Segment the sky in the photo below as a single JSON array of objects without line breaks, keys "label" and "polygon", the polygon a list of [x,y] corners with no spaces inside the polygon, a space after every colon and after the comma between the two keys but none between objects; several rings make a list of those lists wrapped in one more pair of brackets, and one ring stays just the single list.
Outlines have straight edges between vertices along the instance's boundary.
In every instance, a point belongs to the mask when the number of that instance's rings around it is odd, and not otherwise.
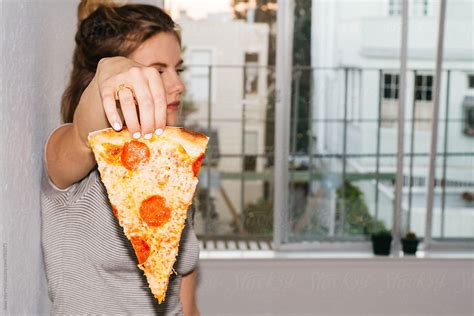
[{"label": "sky", "polygon": [[202,19],[206,18],[209,13],[231,12],[231,8],[230,6],[231,0],[165,0],[165,7],[168,12],[171,12],[173,19],[179,18],[179,11],[183,10],[187,11],[187,15],[193,19]]}]

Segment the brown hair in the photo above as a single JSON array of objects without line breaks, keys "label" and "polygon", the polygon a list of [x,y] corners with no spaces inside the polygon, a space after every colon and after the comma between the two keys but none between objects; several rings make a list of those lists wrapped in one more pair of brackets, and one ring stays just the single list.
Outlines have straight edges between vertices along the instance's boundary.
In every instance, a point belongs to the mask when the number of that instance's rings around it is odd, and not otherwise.
[{"label": "brown hair", "polygon": [[81,96],[84,91],[94,77],[98,63],[102,58],[116,56],[128,56],[143,42],[160,32],[169,32],[179,36],[175,28],[175,24],[169,15],[159,8],[151,5],[128,5],[118,6],[110,0],[82,0],[78,7],[78,18],[79,22],[75,39],[76,45],[73,56],[73,68],[69,83],[63,94],[61,102],[61,115],[64,123],[73,122],[73,117]]}]

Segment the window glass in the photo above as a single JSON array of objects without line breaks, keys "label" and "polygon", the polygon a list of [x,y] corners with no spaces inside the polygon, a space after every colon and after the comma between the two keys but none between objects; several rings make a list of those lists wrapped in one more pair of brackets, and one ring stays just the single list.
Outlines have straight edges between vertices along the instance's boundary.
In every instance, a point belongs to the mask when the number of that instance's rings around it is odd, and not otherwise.
[{"label": "window glass", "polygon": [[[292,95],[287,119],[289,124],[288,205],[283,214],[282,243],[291,245],[309,241],[367,241],[375,228],[392,229],[397,153],[398,103],[400,99],[400,54],[401,0],[359,1],[295,0],[292,18],[293,37],[292,70],[285,82],[285,92]],[[194,16],[199,10],[180,10],[179,0],[173,0],[171,6],[182,29],[183,53],[187,68],[183,76],[187,84],[186,105],[181,113],[185,126],[204,131],[220,141],[210,144],[208,160],[203,162],[196,206],[196,230],[201,240],[225,238],[270,240],[273,235],[273,187],[280,177],[273,177],[275,124],[275,71],[277,16],[277,1],[226,0],[226,9],[214,9],[204,15]],[[445,58],[441,77],[435,198],[433,237],[442,239],[474,237],[473,203],[468,198],[474,190],[473,115],[469,90],[474,87],[469,51],[474,35],[471,27],[473,6],[469,1],[448,2],[445,35]],[[423,19],[410,18],[409,55],[405,97],[405,146],[402,215],[402,233],[411,230],[423,238],[425,230],[429,155],[433,116],[435,57],[439,13],[434,1],[409,1],[411,16],[431,16]]]},{"label": "window glass", "polygon": [[[214,0],[212,6],[204,4],[199,1],[174,0],[165,2],[165,6],[180,27],[185,70],[182,77],[187,85],[181,112],[181,121],[185,127],[206,133],[210,138],[205,158],[202,163],[194,206],[195,210],[195,230],[204,247],[230,249],[237,244],[244,250],[251,244],[259,245],[263,249],[268,249],[273,230],[271,198],[272,194],[274,101],[275,97],[274,85],[275,45],[276,1],[242,1]],[[223,240],[236,240],[229,244]],[[253,240],[249,244],[243,240]]]},{"label": "window glass", "polygon": [[415,99],[418,101],[432,101],[433,80],[433,76],[431,75],[417,75],[415,81]]},{"label": "window glass", "polygon": [[[289,183],[290,197],[287,218],[288,223],[283,241],[290,244],[311,241],[343,240],[347,241],[366,240],[375,227],[392,229],[397,157],[397,136],[400,93],[400,55],[401,1],[295,1],[294,26],[294,40],[291,125],[290,132]],[[474,238],[474,215],[467,210],[474,205],[464,197],[474,190],[473,147],[472,138],[460,131],[470,130],[472,113],[469,106],[462,106],[466,94],[466,75],[470,69],[468,53],[454,58],[455,52],[469,52],[473,34],[469,22],[472,18],[472,3],[448,2],[443,65],[441,77],[438,131],[437,165],[435,180],[433,223],[433,238]],[[401,233],[413,230],[422,238],[425,232],[429,157],[433,117],[435,58],[439,14],[437,2],[409,1],[410,17],[433,16],[429,19],[410,18],[408,57],[405,98],[405,146],[401,222]],[[358,101],[362,109],[357,124],[352,124]],[[306,22],[312,31],[306,42],[302,42]],[[310,46],[309,60],[300,59],[305,53],[303,43]],[[309,6],[312,13],[306,17],[303,13]],[[310,93],[305,95],[305,84],[309,84]],[[312,122],[302,130],[303,122]],[[469,87],[474,79],[467,77]],[[302,79],[305,74],[309,80]]]},{"label": "window glass", "polygon": [[474,89],[474,76],[473,74],[469,74],[471,75],[468,75],[468,88],[470,89]]}]

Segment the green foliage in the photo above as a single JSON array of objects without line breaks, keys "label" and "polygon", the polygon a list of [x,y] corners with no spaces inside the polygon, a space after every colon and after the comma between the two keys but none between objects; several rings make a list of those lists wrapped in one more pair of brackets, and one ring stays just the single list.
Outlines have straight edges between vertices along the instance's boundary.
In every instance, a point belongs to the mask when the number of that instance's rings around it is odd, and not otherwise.
[{"label": "green foliage", "polygon": [[[369,213],[367,204],[366,204],[363,192],[349,181],[345,181],[344,186],[338,187],[336,194],[337,198],[336,215],[338,219],[341,219],[343,215],[345,216],[343,231],[351,235],[388,234],[390,234],[385,225],[382,221],[376,219]],[[345,209],[344,215],[342,213]]]},{"label": "green foliage", "polygon": [[406,240],[417,240],[417,236],[416,235],[413,231],[409,231],[408,234],[407,232],[404,238]]},{"label": "green foliage", "polygon": [[273,232],[273,204],[270,200],[260,199],[255,203],[251,203],[246,206],[244,210],[243,217],[243,224],[244,228],[248,233],[253,234],[261,235],[270,234]]},{"label": "green foliage", "polygon": [[191,113],[196,111],[197,109],[195,105],[193,100],[186,98],[185,99],[181,101],[181,108],[182,114],[187,115]]},{"label": "green foliage", "polygon": [[339,222],[341,221],[343,216],[345,217],[344,222],[344,231],[352,235],[356,235],[367,234],[369,229],[369,225],[371,221],[371,215],[369,214],[367,205],[364,199],[363,193],[359,188],[348,181],[346,181],[343,186],[339,187],[336,192],[337,201],[336,212],[336,216]]},{"label": "green foliage", "polygon": [[[296,151],[301,152],[308,153],[309,136],[309,126],[311,122],[308,118],[310,116],[311,84],[311,70],[306,68],[294,72],[293,77],[292,100],[292,116],[291,120],[292,124],[296,124],[296,135],[292,135],[292,142],[295,142]],[[293,63],[296,69],[301,66],[307,67],[311,65],[311,9],[312,2],[307,0],[296,0],[294,10],[293,55]],[[295,106],[297,118],[293,117],[294,111]],[[299,77],[298,81],[295,80]]]},{"label": "green foliage", "polygon": [[374,235],[391,235],[391,234],[390,230],[388,230],[383,222],[379,220],[372,218],[369,223],[368,226],[368,233]]}]

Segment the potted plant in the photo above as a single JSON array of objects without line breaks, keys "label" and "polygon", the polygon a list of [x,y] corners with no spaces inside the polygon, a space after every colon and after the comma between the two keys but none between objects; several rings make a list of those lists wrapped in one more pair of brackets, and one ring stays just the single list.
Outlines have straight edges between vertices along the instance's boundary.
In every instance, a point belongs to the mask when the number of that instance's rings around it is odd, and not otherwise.
[{"label": "potted plant", "polygon": [[391,248],[392,236],[390,231],[385,227],[384,223],[378,220],[374,220],[371,224],[371,237],[373,252],[376,255],[383,255],[387,256],[391,253]]},{"label": "potted plant", "polygon": [[419,240],[414,232],[410,231],[401,239],[403,252],[408,255],[415,255],[418,247],[419,241]]}]

